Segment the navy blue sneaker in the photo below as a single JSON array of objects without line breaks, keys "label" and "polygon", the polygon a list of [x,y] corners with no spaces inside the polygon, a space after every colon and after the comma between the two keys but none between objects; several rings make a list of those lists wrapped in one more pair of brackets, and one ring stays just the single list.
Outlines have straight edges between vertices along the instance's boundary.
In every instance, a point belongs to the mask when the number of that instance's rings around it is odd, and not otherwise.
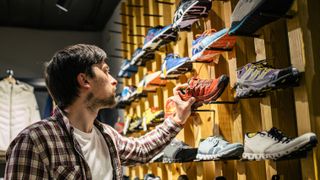
[{"label": "navy blue sneaker", "polygon": [[[190,59],[189,57],[185,57],[181,58],[177,55],[170,53],[172,54],[168,54],[165,58],[161,68],[162,72],[160,76],[161,78],[165,78],[171,74],[175,74],[175,75],[180,73],[180,74],[191,70],[192,68],[192,63],[190,63]],[[176,71],[177,71],[177,73],[173,72]]]},{"label": "navy blue sneaker", "polygon": [[175,13],[173,22],[173,27],[175,28],[179,28],[180,31],[188,30],[187,31],[191,30],[191,25],[197,21],[202,17],[207,17],[212,5],[212,1],[210,0],[181,0]]},{"label": "navy blue sneaker", "polygon": [[148,51],[153,51],[157,49],[161,46],[169,43],[172,41],[176,41],[178,38],[178,34],[177,30],[173,29],[171,24],[169,25],[164,27],[162,26],[157,26],[149,29],[147,34],[145,38],[144,45],[142,49]]},{"label": "navy blue sneaker", "polygon": [[285,15],[290,8],[294,0],[250,0],[251,1],[245,0],[239,0],[232,14],[231,19],[231,27],[228,35],[251,35],[259,29],[265,25],[274,21],[280,18]]},{"label": "navy blue sneaker", "polygon": [[131,65],[129,60],[124,60],[122,66],[121,64],[121,68],[118,74],[118,77],[130,78],[132,74],[137,72],[138,71],[138,67],[135,65]]},{"label": "navy blue sneaker", "polygon": [[131,63],[129,64],[134,65],[141,66],[145,66],[146,62],[150,60],[152,60],[156,57],[155,56],[154,52],[150,51],[141,50],[143,49],[141,48],[137,48],[133,54],[131,59]]}]

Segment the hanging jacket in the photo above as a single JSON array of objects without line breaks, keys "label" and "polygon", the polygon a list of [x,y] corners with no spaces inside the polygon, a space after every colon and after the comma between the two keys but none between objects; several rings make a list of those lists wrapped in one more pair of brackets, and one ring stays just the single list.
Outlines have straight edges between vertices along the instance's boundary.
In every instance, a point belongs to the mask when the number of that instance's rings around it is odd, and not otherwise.
[{"label": "hanging jacket", "polygon": [[7,80],[2,80],[0,83],[0,150],[6,151],[10,143],[19,133],[21,131],[28,126],[33,123],[40,120],[39,108],[38,107],[35,96],[33,92],[33,87],[25,83],[17,81],[17,82],[13,84],[8,82]]}]

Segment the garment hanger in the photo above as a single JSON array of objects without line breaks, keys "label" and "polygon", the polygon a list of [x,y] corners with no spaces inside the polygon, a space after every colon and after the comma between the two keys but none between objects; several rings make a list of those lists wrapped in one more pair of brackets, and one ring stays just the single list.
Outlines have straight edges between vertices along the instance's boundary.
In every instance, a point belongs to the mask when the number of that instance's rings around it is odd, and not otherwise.
[{"label": "garment hanger", "polygon": [[5,78],[3,79],[11,84],[16,84],[16,79],[12,76],[14,75],[14,71],[12,69],[8,69],[7,68],[6,73],[8,76]]}]

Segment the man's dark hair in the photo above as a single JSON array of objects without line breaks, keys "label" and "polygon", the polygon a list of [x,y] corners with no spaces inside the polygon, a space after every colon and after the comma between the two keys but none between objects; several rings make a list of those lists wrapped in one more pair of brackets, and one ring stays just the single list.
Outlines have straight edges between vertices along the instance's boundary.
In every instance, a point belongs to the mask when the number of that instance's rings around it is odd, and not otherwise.
[{"label": "man's dark hair", "polygon": [[101,63],[101,62],[106,60],[107,56],[105,52],[97,46],[92,45],[80,44],[76,45],[70,46],[56,52],[50,61],[45,71],[45,79],[48,90],[58,107],[63,108],[67,107],[73,103],[75,99],[79,96],[79,85],[77,81],[77,75],[80,73],[84,73],[93,78],[95,75],[92,70],[92,65]]}]

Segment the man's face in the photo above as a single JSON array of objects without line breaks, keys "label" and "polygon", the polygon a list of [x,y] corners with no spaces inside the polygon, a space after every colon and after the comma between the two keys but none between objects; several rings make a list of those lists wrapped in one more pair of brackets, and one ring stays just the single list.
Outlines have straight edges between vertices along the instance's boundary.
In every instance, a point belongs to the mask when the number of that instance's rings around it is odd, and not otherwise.
[{"label": "man's face", "polygon": [[99,108],[97,109],[112,107],[116,104],[115,96],[116,94],[116,88],[117,82],[109,73],[109,67],[104,61],[103,63],[97,64],[92,66],[92,69],[94,76],[91,80],[90,78],[91,91],[88,94],[86,98],[88,105],[88,107],[94,109]]}]

